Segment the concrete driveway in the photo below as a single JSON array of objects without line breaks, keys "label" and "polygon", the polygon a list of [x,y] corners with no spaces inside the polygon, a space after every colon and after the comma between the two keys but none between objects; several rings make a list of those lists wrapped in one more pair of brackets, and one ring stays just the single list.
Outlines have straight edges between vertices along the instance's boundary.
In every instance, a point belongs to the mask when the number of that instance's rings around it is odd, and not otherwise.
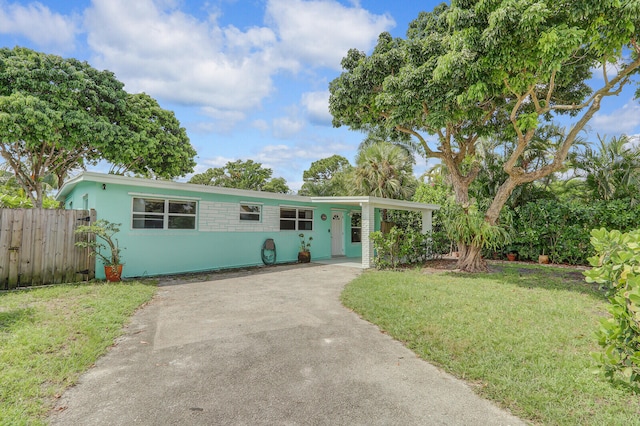
[{"label": "concrete driveway", "polygon": [[517,425],[521,421],[475,395],[468,386],[419,359],[410,351],[341,305],[339,295],[344,285],[361,273],[359,269],[330,265],[311,264],[273,267],[260,270],[215,274],[208,282],[162,283],[156,298],[134,316],[125,336],[81,378],[80,383],[65,393],[49,419],[52,424],[71,425],[446,425]]}]

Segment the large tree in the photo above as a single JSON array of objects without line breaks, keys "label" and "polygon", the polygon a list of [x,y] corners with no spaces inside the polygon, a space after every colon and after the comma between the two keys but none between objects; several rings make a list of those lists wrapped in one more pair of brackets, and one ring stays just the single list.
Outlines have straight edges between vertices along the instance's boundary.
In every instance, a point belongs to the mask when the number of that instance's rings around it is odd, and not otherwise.
[{"label": "large tree", "polygon": [[303,184],[298,194],[308,196],[343,196],[351,194],[351,174],[353,167],[345,157],[338,155],[325,158],[312,162],[309,169],[304,171],[303,176]]},{"label": "large tree", "polygon": [[[110,71],[98,71],[85,62],[17,47],[13,49],[0,48],[0,153],[36,207],[41,207],[43,192],[43,180],[48,176],[54,176],[60,183],[71,170],[83,168],[100,160],[106,160],[131,172],[168,178],[183,175],[192,170],[195,153],[185,133],[171,113],[163,110],[146,95],[129,95],[123,89],[123,85]],[[145,157],[145,162],[135,160]]]},{"label": "large tree", "polygon": [[197,153],[190,143],[185,128],[181,127],[180,123],[173,112],[160,107],[157,101],[144,93],[128,94],[126,98],[126,108],[123,119],[119,124],[121,137],[117,138],[109,148],[109,152],[105,157],[113,164],[112,173],[121,174],[128,172],[147,177],[170,179],[177,176],[183,176],[191,172],[196,164],[194,158]]},{"label": "large tree", "polygon": [[263,167],[261,163],[250,160],[228,161],[223,167],[211,168],[202,173],[194,175],[189,181],[190,183],[250,190],[283,193],[289,193],[290,191],[284,179],[280,177],[272,179],[273,169]]},{"label": "large tree", "polygon": [[[498,188],[488,208],[481,213],[489,225],[496,225],[501,210],[514,188],[525,183],[535,181],[561,169],[571,146],[598,109],[604,97],[617,95],[630,82],[640,66],[640,50],[637,39],[640,28],[640,1],[564,0],[452,0],[450,5],[442,4],[429,13],[422,12],[410,25],[406,39],[393,38],[387,33],[381,34],[372,55],[351,49],[342,62],[344,72],[330,84],[330,108],[335,126],[346,125],[353,129],[367,131],[376,126],[409,134],[421,144],[426,157],[440,159],[448,170],[457,202],[468,216],[476,211],[469,196],[469,187],[481,170],[477,155],[477,141],[484,136],[510,136],[514,147],[502,165],[507,176]],[[523,156],[548,122],[561,113],[574,118],[565,136],[551,156],[552,160],[541,164],[539,168],[523,167]],[[483,235],[460,241],[459,268],[470,271],[487,269],[481,255]],[[600,74],[593,88],[587,84],[595,71]]]}]

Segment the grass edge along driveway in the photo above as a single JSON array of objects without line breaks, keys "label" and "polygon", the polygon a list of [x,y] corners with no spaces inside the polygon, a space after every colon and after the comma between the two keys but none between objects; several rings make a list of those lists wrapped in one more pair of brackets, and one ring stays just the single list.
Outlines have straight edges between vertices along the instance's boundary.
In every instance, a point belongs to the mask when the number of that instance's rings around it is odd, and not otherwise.
[{"label": "grass edge along driveway", "polygon": [[65,284],[0,293],[0,424],[23,425],[45,424],[47,413],[64,390],[75,383],[81,374],[91,366],[123,332],[123,326],[136,309],[152,298],[157,288],[156,284],[145,284],[138,282],[116,283],[98,283]]},{"label": "grass edge along driveway", "polygon": [[449,272],[425,273],[419,270],[396,272],[368,271],[346,286],[341,298],[344,304],[404,344],[422,358],[467,381],[482,396],[492,400],[521,418],[537,424],[554,425],[590,425],[613,424],[640,425],[640,397],[623,388],[613,386],[598,373],[590,353],[601,350],[593,335],[600,318],[607,316],[606,301],[601,293],[584,282],[579,272],[567,269],[505,265],[492,268],[497,272],[486,274],[465,274]]}]

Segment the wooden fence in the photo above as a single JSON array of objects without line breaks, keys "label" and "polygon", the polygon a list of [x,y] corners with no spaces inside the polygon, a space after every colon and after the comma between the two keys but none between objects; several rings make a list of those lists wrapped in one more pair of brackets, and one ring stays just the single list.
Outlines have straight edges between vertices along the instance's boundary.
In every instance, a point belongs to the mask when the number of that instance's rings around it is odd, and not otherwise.
[{"label": "wooden fence", "polygon": [[0,290],[4,290],[27,286],[78,281],[95,278],[95,259],[89,256],[89,249],[77,248],[74,243],[87,236],[74,234],[74,230],[80,225],[95,221],[96,215],[95,210],[0,209]]}]

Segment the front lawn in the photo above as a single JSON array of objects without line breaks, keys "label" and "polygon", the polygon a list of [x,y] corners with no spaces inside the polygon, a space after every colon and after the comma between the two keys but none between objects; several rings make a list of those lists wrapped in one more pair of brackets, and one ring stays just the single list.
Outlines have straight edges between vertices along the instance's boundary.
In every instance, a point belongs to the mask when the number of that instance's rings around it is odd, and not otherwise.
[{"label": "front lawn", "polygon": [[21,425],[43,424],[45,415],[65,388],[75,383],[81,373],[88,369],[107,349],[122,332],[122,326],[136,309],[151,298],[156,289],[155,285],[133,282],[111,284],[101,283],[61,285],[0,293],[0,424]]},{"label": "front lawn", "polygon": [[594,372],[595,366],[589,353],[600,350],[594,336],[599,319],[607,314],[606,301],[600,292],[585,283],[575,270],[505,264],[493,266],[494,272],[487,274],[464,274],[449,272],[424,273],[420,270],[397,272],[366,272],[348,285],[342,295],[343,303],[429,361],[469,383],[482,396],[493,400],[523,419],[547,425],[640,425],[640,397],[622,388],[616,387]]}]

